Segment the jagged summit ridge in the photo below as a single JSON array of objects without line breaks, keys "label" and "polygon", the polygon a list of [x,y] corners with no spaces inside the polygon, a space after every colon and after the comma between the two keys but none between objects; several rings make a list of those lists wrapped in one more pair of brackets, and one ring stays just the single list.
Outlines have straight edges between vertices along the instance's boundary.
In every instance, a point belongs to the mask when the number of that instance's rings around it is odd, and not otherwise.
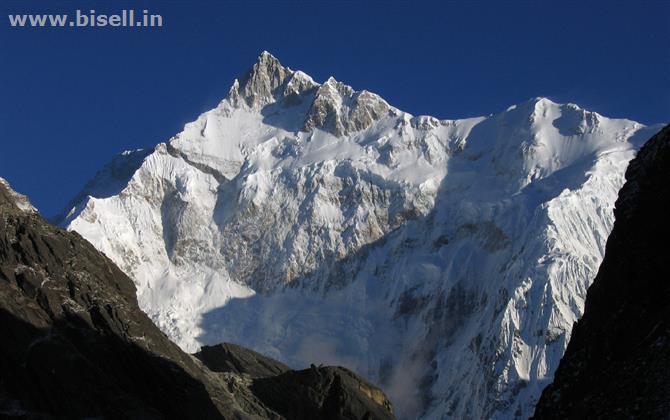
[{"label": "jagged summit ridge", "polygon": [[356,92],[349,86],[337,81],[331,76],[317,91],[313,102],[307,114],[302,130],[309,131],[318,128],[331,132],[336,136],[341,136],[366,129],[375,122],[387,116],[397,115],[387,103],[377,95],[366,91]]},{"label": "jagged summit ridge", "polygon": [[240,81],[235,80],[226,99],[234,107],[244,105],[252,109],[261,110],[269,105],[277,103],[284,107],[298,106],[304,102],[310,103],[300,130],[306,132],[319,129],[329,132],[338,137],[366,129],[374,122],[384,117],[391,110],[388,104],[379,96],[366,91],[357,92],[351,87],[335,80],[332,76],[324,84],[318,84],[308,75],[300,71],[294,71],[284,66],[271,54],[264,50],[253,66]]},{"label": "jagged summit ridge", "polygon": [[[223,341],[239,342],[299,368],[312,361],[345,364],[383,384],[406,417],[510,417],[527,415],[562,354],[573,322],[581,315],[585,291],[599,264],[612,221],[611,209],[627,163],[639,145],[658,128],[620,119],[611,119],[538,97],[491,116],[451,121],[412,115],[392,107],[376,95],[353,89],[332,79],[319,85],[303,73],[281,68],[270,56],[261,56],[250,77],[233,85],[231,95],[139,161],[131,177],[117,194],[84,198],[64,224],[82,234],[119,264],[136,281],[141,306],[162,329],[188,350]],[[257,90],[250,106],[244,89],[252,82]]]}]

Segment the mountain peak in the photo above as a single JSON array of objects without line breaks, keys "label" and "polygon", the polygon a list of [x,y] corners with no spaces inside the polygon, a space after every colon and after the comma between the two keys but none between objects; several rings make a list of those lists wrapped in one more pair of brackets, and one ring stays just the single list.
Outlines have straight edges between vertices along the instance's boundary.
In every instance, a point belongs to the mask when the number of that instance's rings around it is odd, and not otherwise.
[{"label": "mountain peak", "polygon": [[[85,195],[66,225],[82,234],[136,279],[142,306],[162,329],[189,350],[230,338],[282,359],[290,365],[346,360],[349,366],[369,373],[392,391],[406,417],[416,418],[424,407],[426,418],[444,417],[524,417],[547,377],[552,375],[574,321],[579,318],[586,287],[597,270],[613,218],[611,210],[628,161],[645,132],[635,122],[604,118],[591,124],[590,113],[543,98],[529,98],[507,111],[487,117],[446,121],[409,115],[387,104],[381,97],[330,79],[318,85],[306,74],[288,69],[269,53],[261,55],[245,78],[238,80],[222,107],[206,113],[143,160],[129,181],[111,196]],[[389,345],[359,347],[381,340]],[[446,339],[433,339],[438,328]]]},{"label": "mountain peak", "polygon": [[293,75],[293,71],[281,64],[278,59],[268,52],[264,50],[259,56],[256,62],[242,79],[237,90],[235,84],[228,95],[234,97],[237,91],[241,94],[249,107],[261,107],[273,101],[277,96],[278,90],[289,77]]},{"label": "mountain peak", "polygon": [[253,66],[241,80],[235,80],[228,93],[227,100],[232,106],[237,107],[243,104],[254,110],[259,110],[270,104],[281,102],[282,107],[289,107],[309,101],[309,106],[305,115],[301,130],[308,131],[319,128],[339,137],[357,131],[363,130],[387,115],[391,108],[382,98],[367,91],[356,91],[350,86],[337,80],[331,76],[322,84],[317,83],[308,75],[301,71],[294,71],[282,65],[279,60],[267,51],[263,51]]},{"label": "mountain peak", "polygon": [[259,56],[258,58],[259,62],[261,59],[268,58],[275,59],[276,61],[276,57],[274,57],[271,53],[266,50],[263,50]]},{"label": "mountain peak", "polygon": [[375,122],[388,115],[391,107],[380,97],[367,91],[357,92],[351,87],[330,77],[317,91],[313,102],[307,113],[303,127],[304,132],[319,128],[339,137],[363,130],[369,127]]},{"label": "mountain peak", "polygon": [[526,101],[509,107],[501,115],[507,125],[516,126],[524,126],[533,125],[538,129],[543,127],[547,128],[552,127],[557,130],[564,136],[571,136],[584,134],[596,130],[601,122],[603,117],[597,113],[584,109],[573,103],[558,103],[546,97],[535,97]]},{"label": "mountain peak", "polygon": [[548,106],[557,105],[557,103],[547,97],[543,97],[539,96],[532,99],[530,100],[537,106]]},{"label": "mountain peak", "polygon": [[267,68],[273,66],[279,67],[283,67],[277,58],[266,50],[264,50],[258,57],[255,64]]}]

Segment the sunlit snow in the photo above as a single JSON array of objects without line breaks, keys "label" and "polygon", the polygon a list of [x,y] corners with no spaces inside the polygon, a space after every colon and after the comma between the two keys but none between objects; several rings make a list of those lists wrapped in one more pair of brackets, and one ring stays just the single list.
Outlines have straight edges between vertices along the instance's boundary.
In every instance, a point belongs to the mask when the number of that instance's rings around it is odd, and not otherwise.
[{"label": "sunlit snow", "polygon": [[597,271],[613,221],[612,209],[627,164],[641,144],[660,128],[612,118],[538,97],[488,117],[454,120],[416,117],[391,107],[374,94],[356,92],[332,80],[318,87],[306,74],[277,67],[269,54],[258,59],[252,103],[241,98],[250,84],[236,82],[228,98],[184,128],[177,136],[140,156],[130,153],[121,187],[104,188],[120,180],[107,170],[89,185],[64,223],[101,249],[136,281],[140,305],[179,346],[193,353],[200,345],[228,341],[245,345],[298,367],[319,362],[349,366],[383,386],[402,416],[434,418],[527,418],[565,350],[573,322],[581,315],[587,288]]}]

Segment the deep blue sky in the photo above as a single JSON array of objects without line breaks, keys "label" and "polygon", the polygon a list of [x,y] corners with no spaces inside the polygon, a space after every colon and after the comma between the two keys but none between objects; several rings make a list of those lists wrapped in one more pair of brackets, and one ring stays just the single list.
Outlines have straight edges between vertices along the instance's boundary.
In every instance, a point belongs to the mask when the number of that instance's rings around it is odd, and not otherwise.
[{"label": "deep blue sky", "polygon": [[[442,118],[459,118],[493,113],[534,96],[547,96],[561,102],[574,102],[608,116],[632,118],[645,124],[670,121],[670,1],[595,2],[591,1],[465,2],[384,2],[286,1],[198,2],[194,1],[128,2],[2,1],[0,9],[0,175],[29,196],[44,215],[53,216],[111,156],[125,149],[152,146],[169,138],[200,113],[215,106],[224,97],[233,79],[242,74],[265,48],[291,68],[303,70],[321,82],[331,75],[357,88],[377,92],[394,105],[413,114],[427,114]],[[114,13],[124,8],[146,9],[164,16],[163,29],[10,29],[7,13],[65,13],[94,7],[97,13]]]}]

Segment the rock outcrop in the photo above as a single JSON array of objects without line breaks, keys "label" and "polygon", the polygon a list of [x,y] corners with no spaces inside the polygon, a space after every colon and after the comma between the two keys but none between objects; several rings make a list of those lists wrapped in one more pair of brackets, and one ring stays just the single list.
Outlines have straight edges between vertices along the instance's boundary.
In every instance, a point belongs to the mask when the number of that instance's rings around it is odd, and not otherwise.
[{"label": "rock outcrop", "polygon": [[257,396],[271,408],[290,419],[301,420],[324,419],[374,419],[385,418],[392,410],[391,403],[382,392],[345,368],[333,367],[317,367],[313,365],[310,369],[299,371],[289,371],[277,376],[258,379],[254,381],[252,388]]},{"label": "rock outcrop", "polygon": [[267,406],[288,419],[296,420],[329,419],[387,419],[394,413],[391,403],[383,392],[348,369],[337,367],[327,367],[311,365],[309,369],[294,371],[281,363],[250,350],[233,344],[225,343],[214,346],[205,346],[195,356],[213,371],[223,374],[236,374],[246,379],[247,384],[255,396]]},{"label": "rock outcrop", "polygon": [[234,344],[228,343],[223,343],[215,346],[204,346],[194,356],[200,360],[214,372],[228,372],[243,375],[247,375],[252,378],[260,378],[273,376],[283,374],[291,369],[284,364],[256,352]]}]

